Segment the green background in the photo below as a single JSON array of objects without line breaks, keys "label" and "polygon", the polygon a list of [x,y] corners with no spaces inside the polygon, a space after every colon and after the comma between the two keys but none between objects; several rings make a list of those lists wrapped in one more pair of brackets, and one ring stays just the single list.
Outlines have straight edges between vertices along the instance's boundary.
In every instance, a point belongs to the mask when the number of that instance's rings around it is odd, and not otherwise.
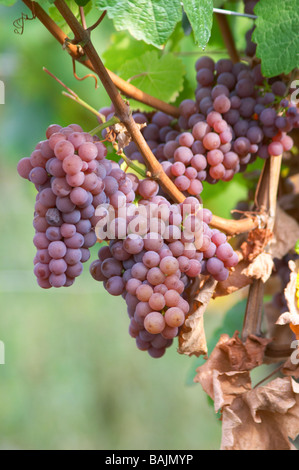
[{"label": "green background", "polygon": [[[200,385],[192,385],[190,378],[195,375],[196,360],[176,354],[176,343],[162,359],[155,360],[137,349],[134,341],[128,334],[128,318],[123,300],[108,295],[102,286],[91,279],[86,264],[85,271],[72,288],[47,291],[38,288],[32,270],[34,253],[32,220],[33,216],[34,188],[16,174],[17,160],[29,155],[38,141],[44,139],[47,126],[55,122],[65,126],[76,121],[88,131],[96,126],[96,118],[62,95],[60,86],[41,70],[46,67],[97,109],[110,103],[102,88],[95,90],[93,78],[78,83],[72,75],[72,63],[68,56],[37,20],[25,21],[24,35],[14,34],[13,21],[21,17],[22,12],[30,13],[20,0],[13,8],[0,7],[0,78],[6,85],[6,104],[0,106],[0,338],[5,344],[6,365],[0,367],[0,449],[218,449],[220,444],[221,426]],[[204,192],[206,205],[222,216],[228,216],[236,201],[247,193],[239,179],[231,185],[210,188]],[[221,324],[224,313],[241,295],[212,302],[206,314],[207,336]],[[190,35],[182,42],[183,58],[189,79],[195,83],[194,64],[200,50],[194,46]],[[107,48],[113,29],[110,21],[106,19],[92,37],[100,54]],[[225,57],[223,43],[214,27],[214,48],[218,57]],[[78,76],[86,75],[85,69],[78,67]],[[96,15],[88,19],[89,25],[97,19]],[[96,258],[97,246],[92,251],[92,259]],[[243,30],[249,24],[244,19]],[[241,48],[245,44],[241,34]]]}]

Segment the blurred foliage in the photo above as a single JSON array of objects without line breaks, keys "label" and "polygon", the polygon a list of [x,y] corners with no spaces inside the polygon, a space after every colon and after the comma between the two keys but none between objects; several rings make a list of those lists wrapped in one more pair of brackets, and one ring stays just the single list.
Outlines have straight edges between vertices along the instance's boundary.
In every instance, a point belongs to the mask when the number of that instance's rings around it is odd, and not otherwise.
[{"label": "blurred foliage", "polygon": [[[72,288],[43,292],[37,287],[32,270],[32,260],[34,256],[32,219],[33,215],[34,188],[18,177],[15,169],[16,163],[21,157],[29,155],[37,142],[45,137],[45,130],[49,124],[56,122],[64,126],[75,121],[89,131],[97,125],[95,117],[79,106],[61,95],[62,88],[41,70],[44,65],[96,109],[111,104],[101,85],[96,91],[92,77],[80,83],[72,75],[72,61],[37,20],[25,22],[23,35],[15,34],[13,22],[28,10],[19,0],[10,10],[0,6],[0,78],[6,85],[6,105],[0,107],[0,195],[2,203],[0,209],[1,222],[0,249],[0,338],[6,345],[6,366],[0,366],[1,397],[0,406],[0,449],[215,449],[219,447],[221,430],[212,409],[206,406],[206,397],[200,386],[188,387],[186,382],[191,363],[188,358],[177,354],[175,344],[160,361],[152,359],[145,353],[138,351],[133,340],[128,334],[128,319],[122,299],[111,297],[89,275],[87,265],[83,275]],[[217,208],[218,215],[226,216],[246,190],[242,176],[232,185],[208,188],[204,205]],[[105,18],[99,29],[91,34],[100,55],[116,40],[124,43],[124,56],[105,57],[114,72],[127,59],[126,38],[124,33],[115,33],[111,21]],[[194,62],[202,52],[194,44],[192,37],[180,35],[179,43],[173,36],[174,49],[186,66],[186,95],[192,96],[195,84]],[[218,327],[227,308],[239,298],[239,294],[226,299],[212,301],[206,316],[207,336]],[[215,59],[227,57],[218,28],[214,22],[211,40],[207,49]],[[237,27],[234,18],[231,23],[240,36],[241,49],[243,45],[242,24]],[[89,25],[98,19],[92,12],[88,18]],[[84,77],[86,70],[78,65],[77,74]],[[138,43],[141,51],[145,52],[148,47]],[[98,248],[94,247],[92,255],[94,260]]]}]

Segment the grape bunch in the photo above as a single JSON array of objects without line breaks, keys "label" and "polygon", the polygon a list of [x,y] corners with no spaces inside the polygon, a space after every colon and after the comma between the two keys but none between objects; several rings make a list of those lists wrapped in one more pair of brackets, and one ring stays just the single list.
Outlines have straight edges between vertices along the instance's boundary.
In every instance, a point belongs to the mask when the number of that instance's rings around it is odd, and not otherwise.
[{"label": "grape bunch", "polygon": [[113,295],[122,295],[126,303],[130,322],[129,333],[136,341],[137,347],[156,358],[161,357],[177,335],[189,311],[189,305],[184,293],[194,278],[200,274],[213,276],[218,282],[227,279],[230,268],[238,264],[238,257],[228,242],[224,234],[209,227],[212,215],[210,211],[202,208],[197,199],[192,197],[187,198],[180,205],[172,204],[164,197],[158,195],[159,185],[154,181],[146,179],[139,183],[137,193],[145,199],[139,200],[138,207],[131,203],[118,208],[113,217],[106,212],[106,217],[99,219],[98,228],[105,229],[100,236],[109,239],[109,246],[104,246],[100,249],[97,260],[90,265],[90,272],[94,279],[103,283],[106,290]]},{"label": "grape bunch", "polygon": [[96,222],[95,211],[97,206],[111,200],[112,205],[116,199],[123,198],[131,203],[135,198],[135,194],[132,190],[133,184],[115,162],[117,168],[113,167],[113,163],[105,159],[107,151],[105,146],[94,137],[84,132],[80,126],[73,124],[65,128],[58,125],[51,125],[46,132],[46,140],[39,142],[29,158],[23,158],[18,164],[18,171],[20,175],[33,183],[38,191],[36,199],[33,225],[35,229],[35,235],[33,241],[37,251],[34,261],[34,270],[39,286],[46,289],[53,287],[71,286],[83,270],[83,264],[90,259],[89,249],[96,244],[97,239],[94,228]]},{"label": "grape bunch", "polygon": [[166,173],[181,191],[196,195],[201,193],[203,180],[215,185],[219,180],[230,181],[236,173],[245,171],[248,164],[254,162],[257,157],[267,159],[270,155],[277,156],[292,148],[293,140],[286,134],[299,126],[299,115],[296,107],[283,97],[287,89],[283,81],[275,80],[270,83],[266,82],[258,65],[252,69],[244,63],[233,64],[230,59],[222,59],[215,63],[210,57],[201,57],[196,63],[198,85],[196,91],[196,100],[184,100],[180,105],[181,116],[179,121],[182,132],[164,145],[162,165]]},{"label": "grape bunch", "polygon": [[[284,98],[287,88],[284,82],[278,78],[267,80],[262,76],[260,64],[252,68],[244,63],[233,64],[230,59],[222,59],[215,63],[211,58],[203,56],[195,64],[198,85],[196,91],[195,100],[188,99],[180,102],[180,116],[177,121],[163,112],[147,113],[137,113],[133,115],[136,122],[147,125],[141,130],[153,153],[161,163],[164,170],[180,190],[187,195],[196,196],[202,193],[204,181],[215,185],[219,180],[230,181],[236,173],[245,171],[249,163],[253,163],[257,157],[267,159],[270,155],[277,156],[291,149],[293,145],[292,138],[286,134],[299,126],[299,115],[295,104]],[[142,156],[132,141],[125,149],[126,156],[133,160],[143,161]],[[113,115],[113,108],[108,108],[109,116]]]}]

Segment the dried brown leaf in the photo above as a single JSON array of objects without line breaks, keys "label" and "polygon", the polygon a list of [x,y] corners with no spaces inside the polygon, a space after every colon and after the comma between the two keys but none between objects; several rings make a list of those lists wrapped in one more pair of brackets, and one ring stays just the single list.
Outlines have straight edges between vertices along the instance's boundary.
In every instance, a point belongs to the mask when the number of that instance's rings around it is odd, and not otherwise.
[{"label": "dried brown leaf", "polygon": [[[287,376],[291,376],[296,379],[299,379],[299,364],[294,363],[294,359],[293,357],[289,357],[283,366],[281,370],[283,374]],[[298,362],[299,356],[299,355],[298,351],[292,351],[296,354],[295,355],[296,362]]]},{"label": "dried brown leaf", "polygon": [[270,254],[264,252],[259,255],[254,259],[252,263],[248,265],[249,266],[242,271],[243,275],[256,279],[261,279],[264,284],[271,276],[274,265],[272,257]]},{"label": "dried brown leaf", "polygon": [[213,393],[214,407],[216,412],[223,408],[225,406],[230,405],[238,395],[242,394],[251,389],[251,382],[250,375],[248,371],[236,371],[224,372],[220,373],[219,371],[215,370],[213,372]]},{"label": "dried brown leaf", "polygon": [[246,241],[242,244],[240,248],[243,255],[244,259],[251,261],[259,255],[263,251],[266,246],[271,240],[273,237],[273,232],[266,228],[262,229],[258,228],[249,233]]},{"label": "dried brown leaf", "polygon": [[298,270],[298,266],[295,262],[291,261],[289,263],[289,267],[291,271],[290,280],[287,286],[284,291],[284,293],[287,303],[289,311],[282,314],[279,318],[277,322],[278,325],[282,325],[292,323],[295,325],[299,325],[299,310],[297,304],[296,291],[296,287]]},{"label": "dried brown leaf", "polygon": [[223,421],[221,450],[291,450],[295,448],[290,442],[289,438],[294,440],[299,433],[299,385],[291,378],[287,377],[282,379],[278,378],[264,386],[252,390],[240,395],[234,400],[230,406],[224,406],[223,411],[222,420]]},{"label": "dried brown leaf", "polygon": [[213,295],[217,282],[211,277],[209,277],[200,289],[198,293],[194,296],[194,300],[192,304],[191,311],[188,315],[179,335],[179,344],[178,353],[190,356],[194,355],[198,357],[207,354],[207,345],[204,327],[204,319],[203,317],[206,309]]},{"label": "dried brown leaf", "polygon": [[264,353],[267,346],[271,341],[271,339],[264,338],[253,335],[249,335],[244,344],[238,336],[238,332],[236,332],[234,336],[227,342],[219,346],[228,355],[231,366],[231,370],[236,370],[240,371],[247,370],[251,370],[256,367],[263,363]]},{"label": "dried brown leaf", "polygon": [[252,335],[248,337],[245,343],[242,343],[237,331],[232,339],[227,334],[221,335],[218,343],[205,364],[197,369],[197,374],[194,381],[201,383],[204,390],[214,401],[216,411],[226,405],[231,404],[236,396],[250,390],[251,386],[251,381],[249,371],[263,362],[264,352],[269,340]]}]

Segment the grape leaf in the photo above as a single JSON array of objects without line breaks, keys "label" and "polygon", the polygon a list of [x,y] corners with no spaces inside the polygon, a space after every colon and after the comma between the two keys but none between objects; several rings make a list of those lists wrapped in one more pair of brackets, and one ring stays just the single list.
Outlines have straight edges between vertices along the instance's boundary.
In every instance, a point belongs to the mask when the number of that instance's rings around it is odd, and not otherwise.
[{"label": "grape leaf", "polygon": [[79,6],[83,6],[83,7],[87,5],[87,2],[88,4],[90,0],[75,0],[76,4]]},{"label": "grape leaf", "polygon": [[106,67],[116,72],[122,67],[124,63],[137,57],[148,51],[156,51],[156,47],[155,49],[154,46],[146,44],[142,41],[138,41],[131,36],[128,32],[124,31],[113,34],[110,39],[112,44],[103,52],[102,56]]},{"label": "grape leaf", "polygon": [[182,10],[179,0],[171,0],[167,1],[161,0],[105,0],[96,0],[94,5],[101,10],[106,10],[109,18],[113,20],[116,30],[129,30],[132,36],[139,40],[143,40],[147,43],[159,47],[165,43],[173,31],[177,22],[181,20],[182,16]]},{"label": "grape leaf", "polygon": [[256,55],[262,60],[262,71],[265,76],[270,77],[278,75],[282,73],[287,74],[295,68],[299,66],[299,38],[298,34],[299,22],[299,0],[284,0],[282,3],[281,0],[264,0],[257,3],[254,10],[255,13],[258,17],[256,21],[256,28],[252,36],[253,41],[257,43],[257,48]]},{"label": "grape leaf", "polygon": [[213,0],[183,0],[183,6],[192,27],[194,34],[195,41],[200,47],[204,48],[208,42],[211,34],[212,25],[213,21]]},{"label": "grape leaf", "polygon": [[[156,51],[149,51],[144,54],[129,61],[125,62],[119,72],[120,76],[126,80],[130,79],[131,83],[141,90],[166,102],[173,102],[176,98],[183,87],[185,68],[181,60],[172,54],[163,54],[162,56]],[[151,108],[138,102],[130,101],[131,107],[134,109],[147,110]]]},{"label": "grape leaf", "polygon": [[[49,15],[58,25],[67,35],[70,31],[70,29],[66,22],[57,9],[55,5],[50,5],[48,11]],[[77,18],[79,21],[80,17],[79,6],[75,0],[66,0],[66,2],[73,13]],[[84,11],[85,15],[86,15],[91,11],[92,7],[92,2],[87,2]]]}]

